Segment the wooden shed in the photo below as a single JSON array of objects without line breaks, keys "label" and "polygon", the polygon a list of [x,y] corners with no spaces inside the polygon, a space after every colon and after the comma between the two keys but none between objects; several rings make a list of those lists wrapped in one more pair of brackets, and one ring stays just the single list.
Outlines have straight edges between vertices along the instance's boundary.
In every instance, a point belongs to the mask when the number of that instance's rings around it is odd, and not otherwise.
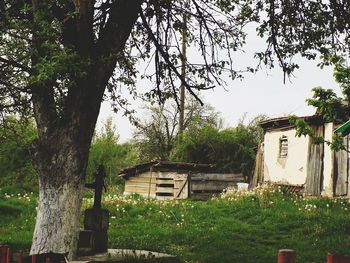
[{"label": "wooden shed", "polygon": [[159,200],[192,198],[195,199],[206,199],[213,195],[220,193],[227,187],[236,187],[238,182],[244,182],[244,177],[240,174],[231,174],[217,173],[215,165],[205,164],[183,163],[173,162],[156,161],[137,165],[123,170],[118,174],[125,179],[125,186],[124,195],[136,193],[146,198],[154,198]]}]

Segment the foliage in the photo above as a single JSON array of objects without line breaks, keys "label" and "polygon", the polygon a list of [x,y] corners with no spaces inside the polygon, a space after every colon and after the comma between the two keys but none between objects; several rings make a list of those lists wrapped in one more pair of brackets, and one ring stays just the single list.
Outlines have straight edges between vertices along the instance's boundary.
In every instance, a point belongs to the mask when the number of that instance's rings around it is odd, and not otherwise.
[{"label": "foliage", "polygon": [[247,180],[250,181],[255,163],[255,158],[258,144],[262,137],[262,132],[258,125],[258,120],[260,120],[264,117],[257,117],[247,125],[243,124],[243,120],[234,128],[220,130],[214,127],[207,125],[207,126],[191,129],[184,133],[182,141],[175,147],[172,157],[173,160],[188,162],[216,164],[219,170],[223,172],[241,173],[246,176]]},{"label": "foliage", "polygon": [[261,15],[257,31],[260,36],[267,39],[267,45],[266,50],[256,55],[266,64],[272,67],[276,64],[276,59],[286,76],[292,72],[300,66],[293,61],[293,57],[297,55],[313,60],[320,55],[323,60],[320,66],[335,62],[330,60],[335,55],[341,57],[347,57],[350,45],[350,40],[349,36],[350,28],[350,4],[348,0],[330,1],[311,0],[302,2],[294,1],[257,0],[247,3],[251,10],[258,11]]},{"label": "foliage", "polygon": [[100,164],[104,165],[107,175],[106,179],[106,183],[111,186],[114,182],[120,182],[121,179],[117,176],[119,171],[122,169],[137,163],[137,152],[134,145],[130,143],[118,144],[119,137],[117,134],[116,129],[112,122],[112,118],[108,118],[106,122],[100,132],[94,136],[92,144],[90,148],[89,160],[88,164],[87,173],[88,179],[94,181],[94,174]]},{"label": "foliage", "polygon": [[[316,114],[319,114],[325,122],[333,122],[336,124],[341,124],[350,118],[350,75],[349,77],[350,68],[346,64],[344,58],[334,57],[331,59],[331,63],[335,63],[334,74],[335,79],[340,85],[342,89],[342,96],[338,96],[333,90],[319,87],[313,89],[313,97],[307,100],[308,105],[314,106],[316,109]],[[325,138],[314,136],[310,125],[301,119],[295,116],[290,116],[290,122],[297,127],[297,136],[308,135],[312,137],[317,143],[323,142]],[[332,139],[332,141],[325,141],[326,143],[330,145],[332,149],[337,150],[346,149],[346,147],[343,143],[342,134],[335,134]]]},{"label": "foliage", "polygon": [[[139,159],[145,162],[156,159],[163,160],[168,160],[175,144],[180,140],[179,135],[179,109],[177,105],[168,101],[166,104],[147,107],[146,109],[150,115],[150,118],[138,122],[134,134],[135,142],[139,151],[140,157]],[[221,126],[221,121],[218,114],[210,105],[201,106],[197,101],[191,98],[186,101],[184,120],[184,129],[196,129],[206,125]]]},{"label": "foliage", "polygon": [[37,194],[29,192],[23,192],[22,189],[12,189],[12,193],[1,187],[0,195],[0,219],[2,223],[0,225],[0,243],[9,245],[13,249],[12,252],[21,250],[28,251],[31,245],[36,216],[36,209],[38,198]]},{"label": "foliage", "polygon": [[22,119],[22,120],[14,116],[8,116],[1,122],[0,129],[0,186],[7,185],[11,185],[20,183],[24,183],[33,185],[37,185],[37,181],[36,174],[31,163],[30,148],[33,141],[37,136],[35,125],[32,120],[27,121]]},{"label": "foliage", "polygon": [[[164,201],[146,200],[139,197],[125,197],[112,194],[104,196],[103,203],[110,211],[109,240],[109,247],[116,248],[143,249],[167,253],[175,255],[185,262],[235,262],[276,263],[276,252],[282,248],[289,248],[297,251],[297,262],[326,262],[326,252],[334,253],[347,254],[350,248],[348,233],[350,221],[349,213],[350,207],[349,203],[344,199],[312,198],[283,194],[279,188],[262,188],[253,191],[245,192],[239,192],[230,189],[221,197],[205,202],[197,202],[188,200],[168,202]],[[34,227],[34,214],[37,198],[32,195],[0,197],[0,209],[12,210],[11,214],[0,213],[0,219],[2,223],[0,227],[0,242],[10,244],[16,252],[20,249],[27,251],[30,245],[32,231]],[[90,197],[84,200],[84,207],[90,207],[93,201]],[[19,231],[22,235],[13,235]]]}]

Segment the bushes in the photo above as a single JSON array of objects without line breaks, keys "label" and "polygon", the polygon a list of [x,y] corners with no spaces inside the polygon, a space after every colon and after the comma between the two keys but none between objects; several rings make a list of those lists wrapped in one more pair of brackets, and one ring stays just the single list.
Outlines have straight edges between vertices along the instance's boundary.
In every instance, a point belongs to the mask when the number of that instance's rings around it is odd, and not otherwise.
[{"label": "bushes", "polygon": [[130,143],[124,143],[122,144],[118,143],[119,137],[113,124],[111,118],[109,118],[104,125],[100,132],[94,136],[92,144],[90,148],[89,160],[87,170],[87,178],[91,181],[95,181],[93,176],[99,165],[101,164],[105,167],[106,173],[106,184],[111,185],[117,183],[122,183],[122,179],[117,176],[120,170],[128,166],[131,166],[137,162],[137,155],[136,150],[134,145]]},{"label": "bushes", "polygon": [[205,163],[216,164],[221,172],[240,173],[246,176],[249,181],[254,167],[257,147],[261,136],[256,123],[245,125],[241,122],[237,127],[221,130],[211,126],[206,126],[196,129],[190,129],[184,133],[182,141],[175,146],[171,159],[177,161],[200,163]]},{"label": "bushes", "polygon": [[0,186],[6,185],[23,183],[31,185],[37,185],[37,177],[31,162],[30,152],[29,152],[32,141],[37,137],[36,130],[33,121],[28,121],[19,119],[13,116],[11,116],[4,119],[0,125]]}]

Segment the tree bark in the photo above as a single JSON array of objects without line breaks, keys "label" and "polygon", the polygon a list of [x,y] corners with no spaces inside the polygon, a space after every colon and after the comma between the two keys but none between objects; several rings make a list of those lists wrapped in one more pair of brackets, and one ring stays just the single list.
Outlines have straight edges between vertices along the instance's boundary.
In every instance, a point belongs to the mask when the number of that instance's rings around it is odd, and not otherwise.
[{"label": "tree bark", "polygon": [[57,192],[57,186],[47,185],[40,184],[40,196],[35,229],[30,254],[38,254],[51,252],[58,253],[68,253],[68,258],[72,259],[76,255],[79,229],[80,210],[82,201],[82,192],[83,186],[66,183],[58,187],[61,189]]},{"label": "tree bark", "polygon": [[34,146],[33,155],[33,160],[39,175],[39,200],[36,224],[30,254],[36,254],[53,252],[56,253],[68,253],[69,260],[76,256],[79,230],[80,209],[82,204],[82,195],[84,187],[86,167],[88,158],[88,144],[83,144],[73,136],[72,127],[70,132],[67,130],[58,132],[59,136],[50,139],[50,145],[46,144],[39,140]]}]

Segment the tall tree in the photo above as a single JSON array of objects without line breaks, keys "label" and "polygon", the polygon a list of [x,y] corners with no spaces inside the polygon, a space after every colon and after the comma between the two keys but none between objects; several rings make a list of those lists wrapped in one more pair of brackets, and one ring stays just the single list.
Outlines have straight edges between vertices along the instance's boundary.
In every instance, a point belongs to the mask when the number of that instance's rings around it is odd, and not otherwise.
[{"label": "tall tree", "polygon": [[[5,0],[0,2],[0,107],[3,114],[16,112],[25,116],[34,115],[39,136],[34,142],[31,150],[33,162],[38,174],[40,194],[36,224],[30,253],[59,252],[69,252],[69,257],[73,257],[76,252],[79,227],[79,219],[89,148],[106,86],[112,99],[123,108],[127,103],[120,95],[118,87],[122,84],[133,86],[137,72],[134,64],[140,59],[154,61],[156,73],[154,77],[155,87],[148,92],[147,97],[157,97],[162,101],[176,93],[176,86],[183,81],[187,91],[196,97],[195,90],[211,88],[215,82],[221,84],[218,74],[227,71],[234,77],[240,76],[240,72],[234,71],[231,61],[232,53],[240,47],[244,41],[243,27],[248,21],[257,19],[255,12],[245,14],[245,2],[191,0],[188,7],[184,9],[180,1],[152,0]],[[191,74],[184,80],[177,68],[182,55],[177,41],[183,25],[181,18],[185,12],[188,16],[187,24],[189,42],[198,46],[201,61],[186,61],[186,67]],[[225,60],[220,59],[218,51],[223,49],[227,50]]]},{"label": "tall tree", "polygon": [[[168,160],[172,150],[175,145],[179,140],[180,130],[179,116],[182,110],[178,108],[176,104],[168,101],[166,103],[161,105],[148,107],[146,112],[151,115],[142,121],[138,121],[134,135],[135,141],[140,155],[139,159],[145,162],[152,160]],[[209,125],[217,127],[221,125],[221,120],[218,113],[209,105],[202,106],[194,99],[189,98],[183,113],[184,113],[183,129],[185,130],[189,128],[197,128]]]}]

